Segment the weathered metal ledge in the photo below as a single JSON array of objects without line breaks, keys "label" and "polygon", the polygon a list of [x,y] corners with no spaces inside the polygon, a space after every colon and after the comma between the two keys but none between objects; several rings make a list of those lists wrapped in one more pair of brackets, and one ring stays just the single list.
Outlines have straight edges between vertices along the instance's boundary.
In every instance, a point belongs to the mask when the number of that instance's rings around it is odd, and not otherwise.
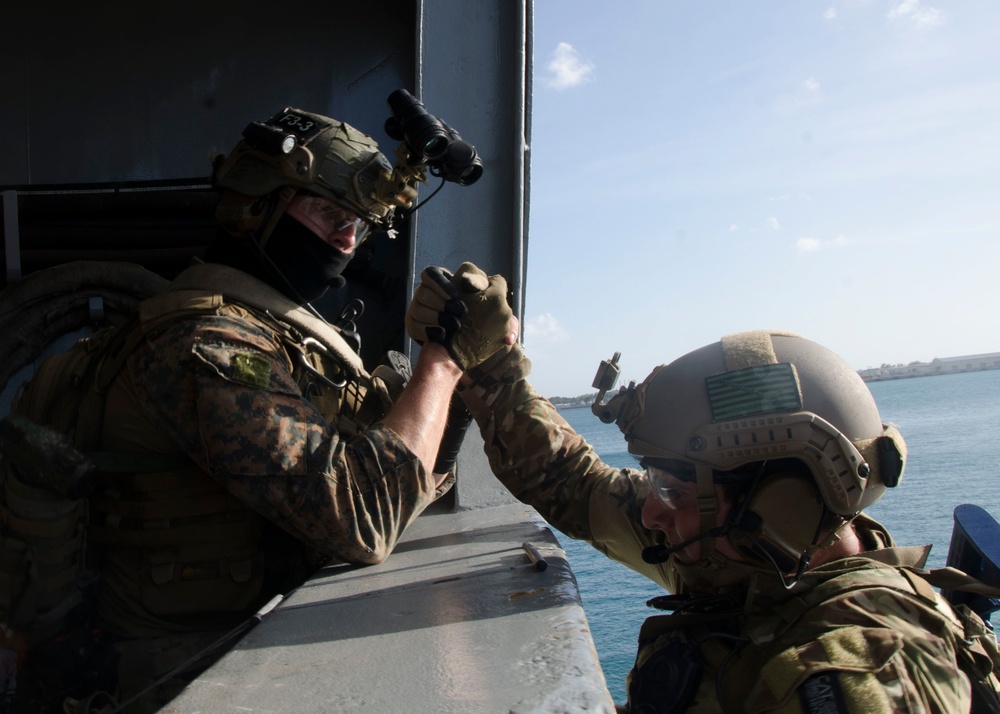
[{"label": "weathered metal ledge", "polygon": [[[614,705],[606,687],[573,573],[554,535],[533,510],[517,503],[495,507],[420,516],[385,564],[362,568],[338,564],[323,569],[286,599],[228,653],[163,710],[173,712],[561,712],[614,712]],[[548,563],[544,571],[534,568],[520,544],[533,543]]]}]

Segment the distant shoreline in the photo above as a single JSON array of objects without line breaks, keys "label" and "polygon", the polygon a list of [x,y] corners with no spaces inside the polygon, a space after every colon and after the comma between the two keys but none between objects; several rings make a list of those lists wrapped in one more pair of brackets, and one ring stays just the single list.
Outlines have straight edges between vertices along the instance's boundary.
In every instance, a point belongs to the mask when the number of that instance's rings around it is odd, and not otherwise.
[{"label": "distant shoreline", "polygon": [[857,370],[864,382],[874,382],[918,377],[983,371],[1000,369],[1000,352],[986,354],[944,358],[936,358],[929,363],[915,362],[905,365],[892,365],[884,364],[880,367]]},{"label": "distant shoreline", "polygon": [[985,368],[951,371],[930,372],[917,374],[904,374],[871,376],[862,376],[863,381],[867,383],[871,382],[886,381],[924,377],[940,376],[944,375],[968,373],[984,371],[990,371],[1000,369],[1000,367],[987,367]]},{"label": "distant shoreline", "polygon": [[557,410],[565,410],[583,408],[588,408],[592,405],[593,401],[589,402],[584,402],[562,403],[553,403]]}]

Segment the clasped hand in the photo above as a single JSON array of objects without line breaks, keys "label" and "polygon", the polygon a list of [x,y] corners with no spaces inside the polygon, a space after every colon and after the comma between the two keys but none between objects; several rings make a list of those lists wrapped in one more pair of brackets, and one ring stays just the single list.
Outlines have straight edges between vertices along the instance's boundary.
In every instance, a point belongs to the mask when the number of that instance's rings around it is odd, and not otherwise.
[{"label": "clasped hand", "polygon": [[517,322],[507,301],[507,282],[501,275],[490,276],[470,262],[464,262],[454,274],[443,268],[432,266],[423,271],[406,316],[406,328],[410,337],[419,343],[432,342],[443,345],[457,364],[464,370],[471,369],[515,342],[517,335]]}]

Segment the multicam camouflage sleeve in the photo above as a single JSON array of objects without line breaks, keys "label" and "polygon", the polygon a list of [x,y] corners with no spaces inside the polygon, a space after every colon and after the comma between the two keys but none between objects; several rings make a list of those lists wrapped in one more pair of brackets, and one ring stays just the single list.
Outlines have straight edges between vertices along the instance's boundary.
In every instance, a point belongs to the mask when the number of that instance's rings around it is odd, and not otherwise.
[{"label": "multicam camouflage sleeve", "polygon": [[129,360],[128,371],[137,396],[153,422],[193,460],[245,504],[321,552],[349,562],[374,563],[386,558],[405,528],[433,499],[434,479],[393,432],[375,425],[345,440],[303,396],[292,374],[293,366],[278,337],[231,317],[216,316],[180,322],[144,343]]},{"label": "multicam camouflage sleeve", "polygon": [[[939,596],[928,589],[924,597],[907,591],[907,583],[892,567],[873,569],[860,558],[842,560],[812,576],[814,580],[833,577],[821,586],[838,593],[808,612],[792,626],[776,614],[758,621],[750,636],[759,635],[764,627],[780,633],[769,651],[785,649],[768,660],[761,671],[749,699],[763,711],[800,712],[835,711],[907,711],[948,712],[969,711],[970,681],[957,665],[963,629]],[[872,586],[872,573],[883,576],[884,586]],[[775,607],[779,615],[792,609],[787,604]],[[853,581],[863,576],[865,587]]]},{"label": "multicam camouflage sleeve", "polygon": [[[675,691],[662,689],[658,673],[664,661],[675,661],[678,645],[697,650],[704,671],[687,695],[685,712],[753,711],[804,714],[823,712],[969,712],[970,679],[957,663],[969,652],[964,644],[968,634],[941,596],[918,576],[906,576],[898,564],[912,558],[916,549],[892,549],[867,555],[839,559],[807,571],[792,594],[783,588],[761,590],[732,609],[721,608],[692,616],[680,613],[650,617],[642,627],[636,668],[629,675],[632,700],[675,701]],[[990,657],[982,647],[972,669],[989,673]]]},{"label": "multicam camouflage sleeve", "polygon": [[642,549],[648,545],[662,544],[662,539],[641,525],[641,513],[647,490],[644,473],[634,469],[617,469],[602,462],[590,444],[572,428],[549,401],[540,396],[525,379],[510,383],[498,382],[488,387],[480,385],[462,390],[463,399],[479,425],[485,444],[485,450],[495,475],[516,498],[536,508],[546,521],[566,535],[587,541],[601,552],[670,589],[674,584],[672,572],[662,565],[647,565],[641,558]]}]

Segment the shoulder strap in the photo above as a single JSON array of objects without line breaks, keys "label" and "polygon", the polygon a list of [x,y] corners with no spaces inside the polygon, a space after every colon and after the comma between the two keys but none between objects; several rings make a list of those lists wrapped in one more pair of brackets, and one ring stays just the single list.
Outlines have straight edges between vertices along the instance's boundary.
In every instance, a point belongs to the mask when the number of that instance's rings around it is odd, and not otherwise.
[{"label": "shoulder strap", "polygon": [[344,339],[336,328],[306,310],[266,284],[239,270],[224,265],[203,263],[191,266],[172,282],[167,291],[186,290],[221,291],[224,300],[243,304],[263,311],[280,321],[293,326],[307,336],[317,340],[337,358],[353,376],[368,377],[360,357]]},{"label": "shoulder strap", "polygon": [[832,576],[816,585],[813,589],[802,595],[800,599],[810,607],[818,606],[830,597],[847,591],[877,587],[883,587],[915,595],[932,606],[936,605],[937,600],[935,591],[923,580],[911,576],[909,568],[884,564],[876,560],[864,558],[872,562],[866,567],[857,567]]},{"label": "shoulder strap", "polygon": [[990,585],[956,568],[948,566],[948,567],[932,569],[906,568],[902,571],[915,579],[919,579],[936,587],[951,590],[957,590],[992,597],[1000,597],[1000,587]]},{"label": "shoulder strap", "polygon": [[103,392],[121,370],[125,362],[137,346],[148,334],[154,330],[193,315],[209,313],[217,309],[223,304],[223,296],[199,291],[169,291],[140,302],[138,318],[122,330],[123,334],[108,350],[101,362],[95,380],[98,391]]},{"label": "shoulder strap", "polygon": [[99,448],[104,417],[105,391],[122,369],[127,359],[149,332],[159,327],[195,314],[201,314],[212,311],[222,304],[222,296],[200,293],[193,295],[183,292],[164,292],[140,302],[138,317],[120,327],[117,332],[104,349],[80,404],[75,440],[78,447],[90,453]]}]

